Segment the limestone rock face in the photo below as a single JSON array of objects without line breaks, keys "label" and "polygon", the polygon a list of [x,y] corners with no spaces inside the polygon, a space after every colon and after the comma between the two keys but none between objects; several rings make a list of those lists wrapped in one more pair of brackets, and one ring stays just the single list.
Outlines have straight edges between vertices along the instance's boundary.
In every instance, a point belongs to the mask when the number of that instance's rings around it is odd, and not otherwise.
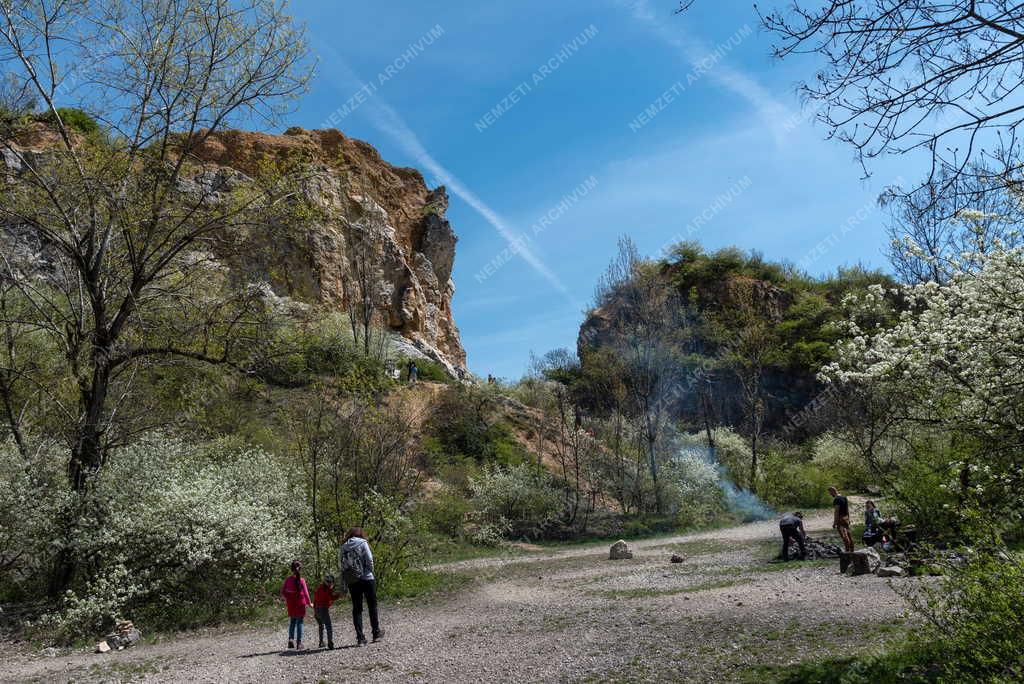
[{"label": "limestone rock face", "polygon": [[278,294],[325,304],[345,311],[350,300],[360,301],[361,286],[365,284],[379,323],[392,331],[401,353],[430,358],[442,364],[455,377],[466,374],[466,357],[450,307],[455,288],[451,278],[457,238],[445,215],[449,201],[444,187],[429,189],[418,170],[391,166],[370,145],[333,130],[308,131],[294,127],[281,136],[229,130],[209,137],[196,156],[223,169],[224,173],[207,172],[209,183],[223,183],[232,171],[250,175],[261,165],[299,159],[309,168],[300,190],[316,212],[303,226],[267,226],[265,235],[253,235],[253,247],[234,266],[247,278],[266,280]]}]

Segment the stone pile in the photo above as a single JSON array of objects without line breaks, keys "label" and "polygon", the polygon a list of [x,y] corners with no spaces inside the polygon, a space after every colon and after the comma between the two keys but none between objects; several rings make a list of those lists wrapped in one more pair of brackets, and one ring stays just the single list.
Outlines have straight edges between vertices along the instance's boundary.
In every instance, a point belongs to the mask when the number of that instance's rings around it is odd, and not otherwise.
[{"label": "stone pile", "polygon": [[[806,555],[806,560],[813,560],[834,558],[838,558],[841,553],[841,548],[835,545],[824,542],[807,536],[804,543]],[[799,551],[798,545],[792,541],[789,546],[790,558],[796,558]],[[775,558],[781,561],[781,554]]]},{"label": "stone pile", "polygon": [[103,641],[99,642],[96,649],[97,653],[104,653],[112,651],[120,651],[135,645],[141,638],[141,633],[130,620],[121,620],[117,624],[113,633],[107,635]]}]

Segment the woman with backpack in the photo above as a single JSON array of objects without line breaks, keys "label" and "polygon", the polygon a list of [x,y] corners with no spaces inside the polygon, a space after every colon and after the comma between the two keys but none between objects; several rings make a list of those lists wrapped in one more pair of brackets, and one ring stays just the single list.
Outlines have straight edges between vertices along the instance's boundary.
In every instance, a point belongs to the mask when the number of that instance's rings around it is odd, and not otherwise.
[{"label": "woman with backpack", "polygon": [[364,596],[366,601],[371,623],[373,642],[379,641],[384,635],[384,630],[380,628],[376,596],[376,582],[373,572],[373,556],[362,527],[350,527],[346,534],[339,552],[339,562],[342,580],[347,587],[352,599],[353,622],[357,638],[357,644],[361,646],[367,643],[363,629],[362,616],[362,607]]}]

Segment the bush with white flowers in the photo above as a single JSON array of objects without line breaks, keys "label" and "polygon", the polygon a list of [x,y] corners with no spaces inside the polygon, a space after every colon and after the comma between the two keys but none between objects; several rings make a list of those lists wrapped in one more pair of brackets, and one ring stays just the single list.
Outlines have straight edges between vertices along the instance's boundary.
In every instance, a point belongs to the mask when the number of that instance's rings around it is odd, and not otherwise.
[{"label": "bush with white flowers", "polygon": [[876,319],[879,312],[890,309],[891,296],[876,285],[865,295],[848,300],[856,314],[846,325],[849,340],[838,345],[838,359],[823,370],[823,378],[836,382],[860,384],[875,393],[884,393],[899,410],[894,421],[902,437],[919,451],[928,451],[937,459],[936,467],[949,473],[944,485],[950,493],[946,506],[956,509],[965,519],[983,512],[985,517],[1004,521],[1021,520],[1021,457],[1024,447],[1024,251],[999,249],[963,254],[958,261],[944,265],[952,274],[948,284],[928,283],[906,287],[899,294],[908,304],[892,326],[873,332],[860,321]]},{"label": "bush with white flowers", "polygon": [[[117,452],[96,478],[94,488],[83,502],[86,516],[74,532],[72,547],[80,568],[72,590],[58,600],[56,610],[39,621],[54,636],[72,637],[80,634],[101,632],[117,618],[126,617],[149,626],[173,626],[183,616],[215,617],[212,612],[230,613],[233,606],[265,600],[267,582],[287,572],[287,564],[300,549],[304,534],[300,522],[301,491],[273,457],[261,451],[220,442],[192,445],[173,439],[150,438]],[[66,539],[57,529],[59,503],[53,497],[63,486],[44,492],[31,489],[34,474],[12,466],[10,448],[4,448],[0,490],[4,534],[31,541],[30,552],[39,571],[50,559],[48,546]],[[65,453],[56,448],[33,470],[45,474]],[[41,572],[36,574],[36,592],[45,591]],[[22,498],[8,498],[8,491]]]}]

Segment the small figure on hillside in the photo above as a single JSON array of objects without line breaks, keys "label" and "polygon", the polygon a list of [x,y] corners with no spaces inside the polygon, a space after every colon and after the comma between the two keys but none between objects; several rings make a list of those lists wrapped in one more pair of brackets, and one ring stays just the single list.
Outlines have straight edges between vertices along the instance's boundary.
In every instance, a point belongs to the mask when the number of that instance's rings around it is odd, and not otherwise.
[{"label": "small figure on hillside", "polygon": [[492,385],[496,384],[496,381],[493,375],[489,374],[488,373],[487,382],[488,385]]},{"label": "small figure on hillside", "polygon": [[849,502],[848,498],[840,494],[837,488],[833,486],[829,488],[829,494],[833,497],[834,517],[833,528],[837,531],[843,542],[846,553],[851,553],[855,550],[855,546],[851,530]]},{"label": "small figure on hillside", "polygon": [[352,527],[347,531],[339,553],[339,562],[342,580],[346,585],[352,600],[352,615],[358,646],[366,645],[367,641],[363,630],[362,615],[362,604],[365,597],[371,624],[373,641],[376,642],[384,637],[384,631],[380,626],[378,614],[376,592],[376,582],[374,574],[373,556],[364,531],[359,527]]},{"label": "small figure on hillside", "polygon": [[315,591],[313,600],[314,614],[318,626],[319,648],[324,648],[324,636],[326,630],[327,642],[327,648],[332,651],[335,647],[333,641],[333,627],[330,612],[330,608],[334,601],[338,600],[343,595],[335,591],[335,578],[331,575],[327,575]]},{"label": "small figure on hillside", "polygon": [[291,574],[285,579],[280,592],[285,601],[289,618],[288,641],[288,649],[303,650],[303,628],[306,611],[306,606],[312,605],[307,584],[301,573],[301,561],[295,560],[291,564]]},{"label": "small figure on hillside", "polygon": [[803,513],[799,511],[783,515],[779,522],[782,539],[782,548],[781,557],[783,561],[789,561],[789,543],[792,539],[797,541],[800,551],[799,560],[806,560],[806,554],[805,541],[806,535],[803,524]]},{"label": "small figure on hillside", "polygon": [[409,383],[414,384],[418,381],[418,368],[414,360],[410,360],[408,364],[408,379]]}]

